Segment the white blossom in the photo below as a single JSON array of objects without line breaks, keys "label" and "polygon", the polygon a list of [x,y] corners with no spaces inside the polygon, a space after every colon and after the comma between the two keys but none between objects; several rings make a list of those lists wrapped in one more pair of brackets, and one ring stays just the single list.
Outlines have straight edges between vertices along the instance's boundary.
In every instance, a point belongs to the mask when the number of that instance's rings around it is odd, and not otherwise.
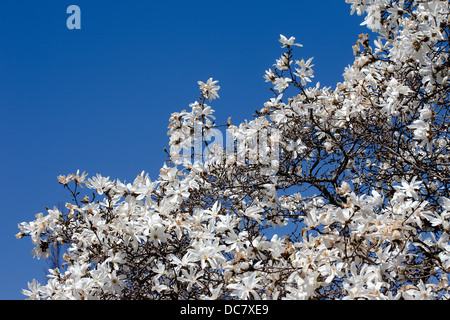
[{"label": "white blossom", "polygon": [[[344,71],[343,80],[334,87],[306,87],[313,77],[312,59],[294,60],[295,38],[281,35],[279,40],[285,51],[264,77],[275,96],[269,97],[252,120],[233,125],[227,122],[227,145],[210,146],[210,139],[220,132],[222,126],[215,124],[214,108],[204,103],[219,98],[217,80],[198,81],[201,97],[186,109],[172,114],[169,120],[167,162],[162,165],[155,180],[143,171],[130,183],[97,174],[89,178],[86,172],[57,176],[58,181],[72,197],[63,210],[55,208],[36,214],[33,221],[19,223],[18,239],[30,237],[33,256],[49,258],[52,247],[63,245],[63,265],[49,271],[48,282],[41,284],[34,279],[22,293],[31,299],[205,299],[449,299],[450,254],[449,133],[448,33],[450,6],[448,1],[422,1],[346,0],[352,13],[365,15],[363,25],[378,33],[373,49],[369,35],[362,34],[353,48],[355,59]],[[202,148],[207,146],[212,155],[204,161]],[[262,139],[270,133],[272,139]]]}]

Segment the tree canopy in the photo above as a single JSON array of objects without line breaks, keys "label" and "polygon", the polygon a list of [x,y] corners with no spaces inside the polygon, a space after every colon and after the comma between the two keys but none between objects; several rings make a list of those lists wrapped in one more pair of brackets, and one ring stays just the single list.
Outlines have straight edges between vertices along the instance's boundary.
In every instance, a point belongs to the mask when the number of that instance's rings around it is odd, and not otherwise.
[{"label": "tree canopy", "polygon": [[131,184],[97,174],[91,177],[81,172],[58,177],[59,183],[71,193],[73,201],[66,204],[67,214],[55,208],[36,215],[35,221],[19,223],[18,239],[28,235],[35,246],[34,256],[48,258],[51,245],[67,244],[64,267],[52,269],[46,285],[33,281],[23,293],[33,299],[448,299],[450,263],[450,213],[449,58],[450,6],[448,0],[346,0],[354,14],[365,15],[365,25],[379,36],[374,40],[362,33],[353,48],[355,60],[343,73],[344,81],[334,87],[310,86],[314,76],[312,58],[296,60],[293,55],[302,50],[294,37],[280,36],[282,54],[264,76],[273,95],[254,115],[253,119],[239,124],[216,124],[211,105],[219,96],[218,80],[199,81],[200,97],[185,110],[172,114],[168,130],[169,144],[167,161],[159,171],[159,178],[153,181],[142,171]]}]

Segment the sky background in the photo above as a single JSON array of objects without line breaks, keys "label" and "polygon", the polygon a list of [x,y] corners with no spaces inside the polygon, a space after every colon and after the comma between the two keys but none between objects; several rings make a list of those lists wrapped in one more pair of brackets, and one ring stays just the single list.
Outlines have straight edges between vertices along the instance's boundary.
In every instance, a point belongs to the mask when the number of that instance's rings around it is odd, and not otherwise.
[{"label": "sky background", "polygon": [[[294,50],[294,59],[314,57],[315,82],[334,88],[336,83],[342,80],[342,72],[353,60],[352,48],[360,33],[369,31],[360,25],[362,17],[350,16],[350,5],[343,0],[251,1],[242,0],[212,1],[166,1],[56,0],[30,1],[3,0],[0,9],[0,213],[2,219],[0,233],[3,254],[0,258],[0,299],[23,299],[21,292],[34,277],[42,283],[45,278],[45,261],[32,258],[30,238],[18,240],[13,236],[18,232],[17,223],[34,220],[34,215],[56,205],[70,201],[69,195],[57,181],[57,175],[73,173],[78,169],[88,172],[90,176],[100,173],[113,179],[130,182],[144,169],[155,180],[165,159],[164,147],[168,146],[167,126],[171,113],[187,109],[199,96],[197,80],[205,81],[210,77],[220,81],[220,99],[212,102],[218,124],[225,123],[229,115],[234,125],[252,117],[252,113],[273,96],[263,78],[265,70],[272,67],[283,51],[278,41],[280,33],[288,37],[293,36],[305,47]],[[81,8],[81,30],[68,30],[66,8],[73,3]]]}]

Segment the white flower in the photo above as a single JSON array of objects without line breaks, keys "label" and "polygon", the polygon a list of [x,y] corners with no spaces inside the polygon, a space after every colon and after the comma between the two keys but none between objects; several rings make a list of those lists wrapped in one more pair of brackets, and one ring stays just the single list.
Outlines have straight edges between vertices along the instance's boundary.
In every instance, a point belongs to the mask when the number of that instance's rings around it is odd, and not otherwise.
[{"label": "white flower", "polygon": [[245,216],[255,220],[260,224],[262,224],[261,220],[262,218],[263,217],[259,214],[262,212],[264,212],[264,211],[261,207],[257,206],[253,206],[255,207],[250,207],[246,209],[243,213]]},{"label": "white flower", "polygon": [[450,199],[445,197],[442,197],[443,202],[442,207],[443,205],[444,209],[450,212]]},{"label": "white flower", "polygon": [[414,130],[414,138],[421,141],[420,146],[423,146],[429,143],[429,141],[430,125],[423,120],[415,120],[412,124],[407,127]]},{"label": "white flower", "polygon": [[117,275],[117,271],[113,270],[112,272],[107,274],[107,282],[105,282],[105,288],[106,290],[110,290],[113,292],[117,292],[121,290],[125,285],[124,281],[125,277],[124,275]]},{"label": "white flower", "polygon": [[179,259],[179,258],[173,254],[172,254],[168,256],[172,261],[170,263],[175,265],[175,269],[178,271],[183,268],[188,268],[193,267],[196,265],[193,263],[195,260],[195,258],[194,258],[192,253],[188,252],[181,258],[183,259]]},{"label": "white flower", "polygon": [[276,77],[275,73],[270,69],[268,70],[267,71],[266,69],[265,74],[263,78],[267,81],[265,82],[271,82],[273,83],[275,81]]},{"label": "white flower", "polygon": [[425,285],[421,279],[419,283],[417,286],[411,286],[411,288],[405,291],[402,295],[405,300],[429,300],[433,299],[435,295],[433,291],[432,290],[432,285]]},{"label": "white flower", "polygon": [[156,245],[158,245],[167,241],[167,234],[165,233],[165,229],[161,227],[150,228],[148,235],[148,239],[151,241]]},{"label": "white flower", "polygon": [[203,271],[195,269],[196,268],[190,268],[188,273],[188,271],[184,269],[182,271],[182,276],[179,277],[178,280],[189,283],[186,289],[190,292],[193,287],[199,287],[199,288],[203,287],[202,283],[198,279],[203,276]]},{"label": "white flower", "polygon": [[31,300],[40,300],[40,296],[41,284],[40,284],[35,280],[37,279],[33,279],[31,283],[28,283],[28,290],[23,289],[21,293],[29,297],[28,299]]},{"label": "white flower", "polygon": [[275,87],[273,88],[276,90],[280,93],[286,89],[288,88],[289,84],[292,80],[293,79],[287,78],[276,78],[274,82]]},{"label": "white flower", "polygon": [[336,192],[341,195],[345,195],[351,192],[351,186],[345,181],[343,181],[341,185],[341,187],[336,188]]},{"label": "white flower", "polygon": [[116,254],[112,253],[112,256],[105,260],[105,262],[111,262],[115,270],[118,270],[120,266],[126,262],[125,257],[126,259],[126,254],[123,252],[117,252]]},{"label": "white flower", "polygon": [[91,178],[93,179],[88,179],[87,187],[92,189],[96,189],[97,193],[101,195],[105,192],[106,192],[113,186],[113,182],[109,180],[109,177],[104,177],[97,173],[96,177]]},{"label": "white flower", "polygon": [[239,299],[248,299],[252,296],[256,299],[260,299],[257,291],[263,287],[258,284],[260,278],[257,278],[257,272],[253,272],[247,276],[241,279],[239,283],[228,284],[227,288],[232,289],[234,295],[238,296]]},{"label": "white flower", "polygon": [[417,178],[416,176],[408,183],[403,177],[401,182],[401,186],[394,186],[395,189],[406,194],[406,196],[414,198],[416,201],[418,198],[418,194],[417,190],[420,190],[422,186],[422,182],[421,181],[417,181],[416,182]]},{"label": "white flower", "polygon": [[209,267],[216,269],[219,267],[219,263],[224,261],[225,257],[218,251],[222,249],[217,246],[218,245],[212,244],[208,245],[207,243],[199,243],[195,249],[188,249],[188,252],[190,252],[196,260],[194,261],[200,261],[202,269]]},{"label": "white flower", "polygon": [[204,98],[209,99],[210,102],[214,99],[219,98],[219,96],[217,92],[220,88],[220,86],[214,85],[219,81],[213,81],[213,79],[209,78],[206,83],[202,82],[203,81],[198,81],[199,87],[200,85],[200,90]]},{"label": "white flower", "polygon": [[279,42],[281,42],[283,44],[282,48],[287,47],[293,46],[297,46],[302,47],[302,45],[300,44],[294,43],[295,39],[295,37],[290,37],[288,40],[284,35],[280,34],[280,37]]},{"label": "white flower", "polygon": [[282,71],[287,70],[292,63],[291,59],[290,61],[287,54],[283,54],[280,59],[277,59],[275,64],[274,65],[276,68],[277,69]]},{"label": "white flower", "polygon": [[311,78],[313,78],[314,77],[313,72],[314,74],[314,70],[312,68],[314,65],[311,64],[313,58],[309,58],[306,62],[302,59],[301,61],[296,61],[296,62],[300,67],[300,69],[296,68],[296,72],[294,74],[299,77],[300,77],[301,81],[301,83],[304,87],[307,83],[307,82],[311,82]]},{"label": "white flower", "polygon": [[66,176],[62,175],[59,175],[57,178],[60,184],[66,185],[71,181],[73,180],[73,176],[71,175]]}]

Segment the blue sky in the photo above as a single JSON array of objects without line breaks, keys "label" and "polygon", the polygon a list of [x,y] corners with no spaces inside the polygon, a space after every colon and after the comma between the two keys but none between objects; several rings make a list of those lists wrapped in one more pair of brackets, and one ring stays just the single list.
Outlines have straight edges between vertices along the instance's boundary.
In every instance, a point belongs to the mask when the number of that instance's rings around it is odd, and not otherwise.
[{"label": "blue sky", "polygon": [[[14,236],[18,231],[16,223],[33,220],[35,214],[55,205],[69,201],[69,195],[57,182],[57,175],[71,173],[79,169],[93,175],[97,173],[131,182],[143,169],[155,178],[165,159],[164,147],[168,144],[167,127],[170,114],[188,107],[199,95],[197,80],[205,81],[210,77],[219,80],[221,98],[212,103],[218,123],[224,123],[230,115],[234,124],[251,118],[255,109],[259,109],[272,95],[263,77],[264,71],[272,66],[281,54],[279,35],[294,36],[304,47],[295,50],[295,59],[314,57],[315,82],[334,87],[341,80],[344,68],[353,61],[352,46],[361,32],[369,31],[359,25],[364,18],[350,15],[350,6],[343,0],[305,1],[235,1],[141,1],[71,0],[17,1],[2,1],[0,13],[0,213],[2,220],[0,233],[3,252],[0,259],[0,299],[23,299],[21,292],[33,278],[43,281],[45,262],[33,258],[30,253],[32,247],[29,239],[17,240]],[[67,7],[73,3],[81,8],[81,30],[70,30],[66,28]]]}]

